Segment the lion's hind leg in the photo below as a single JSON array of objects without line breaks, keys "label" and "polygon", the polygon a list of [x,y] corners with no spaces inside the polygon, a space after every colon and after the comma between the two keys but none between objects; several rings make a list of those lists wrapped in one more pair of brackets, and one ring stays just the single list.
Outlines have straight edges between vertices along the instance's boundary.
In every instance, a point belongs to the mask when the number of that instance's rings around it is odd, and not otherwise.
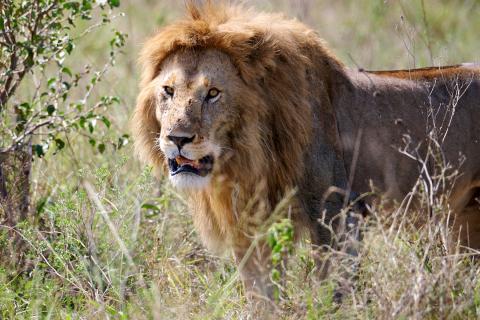
[{"label": "lion's hind leg", "polygon": [[452,233],[454,241],[459,240],[459,243],[463,246],[475,249],[480,251],[480,186],[479,188],[475,188],[469,201],[465,207],[456,214],[453,227]]},{"label": "lion's hind leg", "polygon": [[452,234],[454,243],[457,243],[458,239],[459,244],[465,247],[472,248],[478,250],[480,249],[480,210],[478,206],[468,206],[463,209],[460,213],[456,215],[455,220],[454,226]]}]

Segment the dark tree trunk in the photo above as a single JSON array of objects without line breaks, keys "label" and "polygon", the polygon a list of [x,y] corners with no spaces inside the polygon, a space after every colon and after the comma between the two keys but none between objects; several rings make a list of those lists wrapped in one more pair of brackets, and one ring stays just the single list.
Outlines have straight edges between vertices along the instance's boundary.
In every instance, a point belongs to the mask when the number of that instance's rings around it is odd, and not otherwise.
[{"label": "dark tree trunk", "polygon": [[32,163],[32,154],[31,147],[28,143],[12,151],[0,153],[0,222],[12,227],[19,222],[27,219],[30,207],[30,175]]}]

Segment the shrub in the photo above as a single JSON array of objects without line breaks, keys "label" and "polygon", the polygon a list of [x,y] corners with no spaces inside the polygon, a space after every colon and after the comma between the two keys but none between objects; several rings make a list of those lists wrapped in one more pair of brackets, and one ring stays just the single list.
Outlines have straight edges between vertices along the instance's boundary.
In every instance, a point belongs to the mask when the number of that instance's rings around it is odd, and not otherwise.
[{"label": "shrub", "polygon": [[[108,129],[112,122],[101,112],[119,101],[115,96],[102,96],[97,99],[92,94],[96,84],[101,81],[110,67],[114,65],[117,52],[124,44],[126,35],[115,30],[110,42],[110,52],[106,63],[102,66],[85,66],[83,70],[77,71],[70,69],[67,63],[68,57],[75,50],[77,42],[95,29],[109,24],[113,17],[113,9],[119,6],[119,0],[98,1],[84,0],[80,1],[62,0],[25,0],[19,1],[5,0],[0,5],[0,137],[0,219],[11,227],[28,216],[29,207],[30,174],[33,156],[42,157],[50,148],[56,152],[65,148],[69,144],[68,135],[72,130],[88,137],[90,144],[101,152],[105,151],[105,142],[95,134],[97,123],[102,123]],[[128,136],[122,135],[115,144],[118,149],[125,144]],[[30,91],[22,96],[19,90],[24,82]]]}]

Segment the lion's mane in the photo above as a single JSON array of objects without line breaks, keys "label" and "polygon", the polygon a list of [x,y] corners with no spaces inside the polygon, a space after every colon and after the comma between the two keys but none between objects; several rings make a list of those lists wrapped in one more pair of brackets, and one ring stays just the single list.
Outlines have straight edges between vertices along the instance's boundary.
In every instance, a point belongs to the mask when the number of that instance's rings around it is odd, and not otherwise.
[{"label": "lion's mane", "polygon": [[[223,182],[224,188],[212,194],[196,195],[204,199],[197,203],[194,215],[202,215],[207,226],[200,227],[218,234],[218,242],[238,220],[234,213],[243,208],[262,180],[266,186],[262,196],[266,211],[271,210],[290,188],[295,187],[303,172],[303,156],[312,136],[312,104],[319,105],[318,98],[312,96],[312,78],[322,76],[322,81],[316,90],[326,102],[321,104],[327,109],[322,110],[325,115],[324,127],[335,125],[328,115],[333,113],[328,107],[329,93],[326,88],[333,69],[342,70],[342,64],[332,56],[315,33],[297,21],[286,19],[282,15],[258,13],[238,7],[208,3],[202,6],[188,5],[187,17],[163,28],[146,42],[140,56],[143,69],[139,95],[132,123],[136,150],[142,160],[152,165],[160,173],[164,171],[164,157],[155,143],[160,131],[160,125],[155,117],[155,107],[154,80],[161,70],[162,62],[170,55],[182,50],[216,49],[227,54],[236,67],[241,78],[250,90],[242,95],[245,111],[232,127],[235,155],[223,168],[222,173],[231,184]],[[233,181],[240,187],[238,199],[244,199],[243,203],[232,204]],[[248,125],[253,116],[260,117],[262,126],[254,128]],[[233,208],[236,204],[241,208]]]}]

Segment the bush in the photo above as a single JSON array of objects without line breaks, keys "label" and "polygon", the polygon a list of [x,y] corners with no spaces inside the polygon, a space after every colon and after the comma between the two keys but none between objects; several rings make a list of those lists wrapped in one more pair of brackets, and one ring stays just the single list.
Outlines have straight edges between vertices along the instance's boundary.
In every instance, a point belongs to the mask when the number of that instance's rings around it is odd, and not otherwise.
[{"label": "bush", "polygon": [[[98,122],[109,128],[112,121],[102,112],[119,101],[117,96],[102,96],[96,99],[92,93],[96,85],[105,75],[110,67],[114,65],[117,52],[124,45],[126,35],[114,30],[107,62],[102,66],[94,66],[86,65],[83,70],[76,71],[69,68],[67,61],[81,39],[96,29],[109,24],[113,18],[113,9],[119,6],[119,0],[98,1],[36,0],[11,1],[5,0],[0,6],[0,134],[0,219],[11,226],[27,217],[29,210],[30,173],[33,156],[43,157],[50,148],[57,152],[69,145],[68,133],[76,132],[88,137],[90,144],[102,153],[106,147],[105,141],[95,134]],[[121,148],[127,141],[128,135],[121,135],[115,143],[115,148]],[[21,96],[20,89],[23,83],[27,83],[28,94]]]}]

